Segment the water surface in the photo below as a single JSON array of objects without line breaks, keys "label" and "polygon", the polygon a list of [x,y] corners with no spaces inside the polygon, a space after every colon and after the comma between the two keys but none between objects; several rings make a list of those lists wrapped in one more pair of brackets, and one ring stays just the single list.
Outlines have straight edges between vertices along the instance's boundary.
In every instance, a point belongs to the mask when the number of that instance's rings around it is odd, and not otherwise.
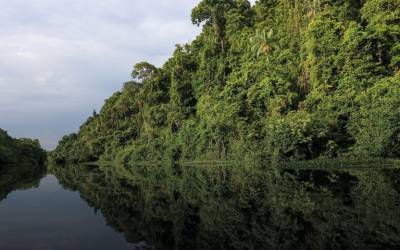
[{"label": "water surface", "polygon": [[19,180],[19,183],[12,181],[2,183],[1,189],[18,189],[7,194],[7,197],[0,201],[0,249],[9,250],[48,249],[72,250],[75,249],[97,249],[101,250],[118,249],[133,249],[131,244],[127,242],[121,234],[116,232],[112,227],[107,226],[106,222],[100,211],[96,211],[80,198],[79,192],[75,192],[64,189],[59,183],[57,179],[54,175],[40,175],[41,170],[33,170],[31,176],[23,175],[24,180]]},{"label": "water surface", "polygon": [[361,166],[346,169],[342,166],[334,170],[303,168],[289,168],[233,164],[165,165],[144,164],[135,166],[54,166],[48,171],[41,169],[13,168],[0,169],[0,249],[203,249],[400,249],[400,171],[394,167]]}]

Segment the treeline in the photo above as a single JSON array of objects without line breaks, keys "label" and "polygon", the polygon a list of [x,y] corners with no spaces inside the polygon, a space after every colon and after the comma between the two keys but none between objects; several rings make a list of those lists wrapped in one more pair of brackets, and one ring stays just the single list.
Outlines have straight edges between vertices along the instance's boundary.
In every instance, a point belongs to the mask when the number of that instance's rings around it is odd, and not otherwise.
[{"label": "treeline", "polygon": [[99,114],[95,112],[81,127],[78,133],[65,136],[51,156],[58,162],[75,161],[117,160],[125,163],[141,160],[180,159],[241,159],[257,157],[283,159],[309,159],[321,157],[349,156],[396,157],[400,155],[400,0],[259,0],[253,7],[247,0],[202,0],[192,12],[193,25],[204,25],[201,34],[190,44],[178,45],[172,57],[160,68],[144,62],[135,65],[132,74],[132,81],[125,83],[122,89],[107,100]]},{"label": "treeline", "polygon": [[0,169],[2,168],[1,165],[15,164],[22,165],[39,166],[43,165],[47,157],[46,152],[42,149],[38,140],[24,139],[16,139],[12,138],[8,135],[6,131],[0,129]]}]

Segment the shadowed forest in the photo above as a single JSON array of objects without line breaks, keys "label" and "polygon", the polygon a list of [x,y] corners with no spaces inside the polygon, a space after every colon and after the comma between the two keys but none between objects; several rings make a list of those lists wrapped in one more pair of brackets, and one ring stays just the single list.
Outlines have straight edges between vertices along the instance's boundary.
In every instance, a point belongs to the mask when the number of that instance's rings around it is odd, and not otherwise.
[{"label": "shadowed forest", "polygon": [[6,131],[0,129],[0,165],[10,164],[27,165],[40,166],[44,164],[47,158],[46,153],[43,149],[42,151],[40,144],[38,140],[26,139],[15,139],[9,136]]}]

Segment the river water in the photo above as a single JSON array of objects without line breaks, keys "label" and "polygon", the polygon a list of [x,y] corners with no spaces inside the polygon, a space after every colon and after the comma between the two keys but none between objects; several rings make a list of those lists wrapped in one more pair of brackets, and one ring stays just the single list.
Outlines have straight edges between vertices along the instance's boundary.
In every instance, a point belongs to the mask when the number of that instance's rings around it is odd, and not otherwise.
[{"label": "river water", "polygon": [[135,166],[98,166],[76,165],[37,168],[17,166],[0,167],[0,250],[50,249],[115,250],[134,249],[400,249],[400,169],[388,166],[357,166],[332,168],[302,167],[283,168],[279,167],[230,164],[209,164],[183,165],[142,164]]}]

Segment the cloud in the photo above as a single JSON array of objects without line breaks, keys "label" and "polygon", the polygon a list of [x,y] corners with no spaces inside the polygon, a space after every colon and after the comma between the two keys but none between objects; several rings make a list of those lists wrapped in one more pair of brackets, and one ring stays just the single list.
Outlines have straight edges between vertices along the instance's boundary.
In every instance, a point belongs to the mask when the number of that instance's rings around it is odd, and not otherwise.
[{"label": "cloud", "polygon": [[75,131],[94,108],[99,109],[107,97],[120,88],[123,82],[128,80],[133,65],[137,62],[145,60],[160,66],[172,53],[175,44],[189,42],[198,34],[199,29],[190,23],[190,11],[197,4],[197,0],[56,0],[15,0],[11,1],[0,0],[0,21],[2,25],[0,32],[0,127],[7,129],[14,137],[38,137],[47,149],[53,149],[61,135]]}]

